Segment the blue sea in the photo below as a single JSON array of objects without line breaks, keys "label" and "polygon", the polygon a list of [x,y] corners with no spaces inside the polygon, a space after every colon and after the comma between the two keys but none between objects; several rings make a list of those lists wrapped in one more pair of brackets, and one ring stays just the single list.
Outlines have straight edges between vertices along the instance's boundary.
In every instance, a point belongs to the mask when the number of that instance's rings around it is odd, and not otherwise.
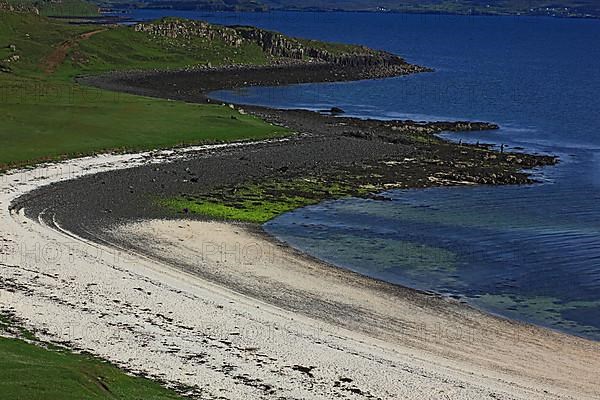
[{"label": "blue sea", "polygon": [[559,155],[560,165],[533,172],[540,183],[531,186],[434,188],[422,190],[400,190],[387,193],[394,201],[386,202],[349,198],[300,209],[282,216],[264,225],[267,231],[295,247],[336,265],[390,282],[457,297],[486,311],[594,339],[600,339],[600,21],[572,19],[347,13],[199,13],[164,11],[138,11],[134,17],[151,19],[168,13],[220,23],[253,25],[301,37],[364,45],[397,53],[410,62],[434,68],[436,72],[384,80],[258,88],[219,92],[214,95],[226,101],[290,108],[322,109],[337,105],[353,116],[392,119],[439,120],[473,119],[499,123],[501,130],[467,135],[447,134],[450,140],[477,141],[509,146],[509,150]]}]

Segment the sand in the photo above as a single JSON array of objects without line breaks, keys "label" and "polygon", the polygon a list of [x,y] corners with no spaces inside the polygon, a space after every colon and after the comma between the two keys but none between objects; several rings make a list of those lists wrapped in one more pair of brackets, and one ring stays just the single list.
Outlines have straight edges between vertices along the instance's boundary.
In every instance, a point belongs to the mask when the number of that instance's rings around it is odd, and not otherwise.
[{"label": "sand", "polygon": [[11,310],[43,338],[91,352],[135,373],[142,373],[205,399],[330,399],[334,398],[429,399],[599,399],[600,344],[483,314],[457,302],[370,280],[319,262],[279,244],[249,226],[213,222],[149,220],[124,224],[90,242],[62,229],[60,225],[27,218],[24,210],[8,211],[12,201],[41,186],[98,172],[178,159],[178,151],[132,155],[109,155],[85,158],[0,176],[0,307]]}]

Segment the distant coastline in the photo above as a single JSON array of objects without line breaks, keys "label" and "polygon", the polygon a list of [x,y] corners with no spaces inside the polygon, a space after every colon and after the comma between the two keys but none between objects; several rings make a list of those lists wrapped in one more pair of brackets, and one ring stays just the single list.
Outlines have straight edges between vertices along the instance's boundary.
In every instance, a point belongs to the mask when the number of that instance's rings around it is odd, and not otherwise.
[{"label": "distant coastline", "polygon": [[[114,4],[102,9],[102,14],[126,14],[132,11],[141,10],[160,10],[183,11],[212,12],[252,12],[261,13],[284,12],[340,13],[369,13],[435,15],[445,15],[491,17],[497,16],[506,17],[541,17],[575,19],[600,19],[600,12],[570,12],[563,9],[527,11],[510,10],[500,11],[487,11],[484,9],[469,9],[453,11],[428,8],[386,9],[354,9],[332,8],[328,9],[311,7],[299,8],[288,8],[250,9],[230,7],[218,8],[199,6],[185,2],[181,3],[173,2],[173,5],[167,2],[161,2],[154,6],[150,6],[147,2],[142,6],[132,3],[124,3]],[[124,18],[124,22],[129,19]]]}]

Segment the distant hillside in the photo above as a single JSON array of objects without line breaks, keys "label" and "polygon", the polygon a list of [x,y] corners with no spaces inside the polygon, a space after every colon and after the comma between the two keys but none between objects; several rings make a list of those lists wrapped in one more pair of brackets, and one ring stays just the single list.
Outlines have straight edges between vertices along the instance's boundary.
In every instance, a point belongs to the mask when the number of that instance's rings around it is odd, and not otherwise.
[{"label": "distant hillside", "polygon": [[477,15],[539,15],[565,17],[600,17],[600,2],[595,0],[481,0],[331,0],[98,0],[100,4],[121,7],[158,8],[246,11],[287,10],[310,11],[350,11],[434,13]]},{"label": "distant hillside", "polygon": [[164,9],[191,10],[222,11],[240,11],[261,12],[269,10],[269,6],[262,0],[96,0],[96,3],[103,7],[124,8],[141,8]]},{"label": "distant hillside", "polygon": [[305,10],[309,9],[324,10],[385,11],[428,12],[466,14],[488,14],[511,15],[519,14],[536,15],[571,16],[600,15],[600,3],[596,0],[553,0],[549,1],[539,0],[406,0],[301,0],[264,0],[272,9],[294,9]]}]

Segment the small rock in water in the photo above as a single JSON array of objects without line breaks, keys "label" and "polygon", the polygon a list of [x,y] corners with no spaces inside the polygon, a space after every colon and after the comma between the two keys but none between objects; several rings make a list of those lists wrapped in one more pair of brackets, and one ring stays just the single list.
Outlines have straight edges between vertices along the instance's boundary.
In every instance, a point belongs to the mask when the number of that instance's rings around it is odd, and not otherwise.
[{"label": "small rock in water", "polygon": [[329,109],[328,109],[319,110],[319,112],[323,113],[338,114],[342,114],[346,112],[342,109],[338,107],[333,107]]}]

